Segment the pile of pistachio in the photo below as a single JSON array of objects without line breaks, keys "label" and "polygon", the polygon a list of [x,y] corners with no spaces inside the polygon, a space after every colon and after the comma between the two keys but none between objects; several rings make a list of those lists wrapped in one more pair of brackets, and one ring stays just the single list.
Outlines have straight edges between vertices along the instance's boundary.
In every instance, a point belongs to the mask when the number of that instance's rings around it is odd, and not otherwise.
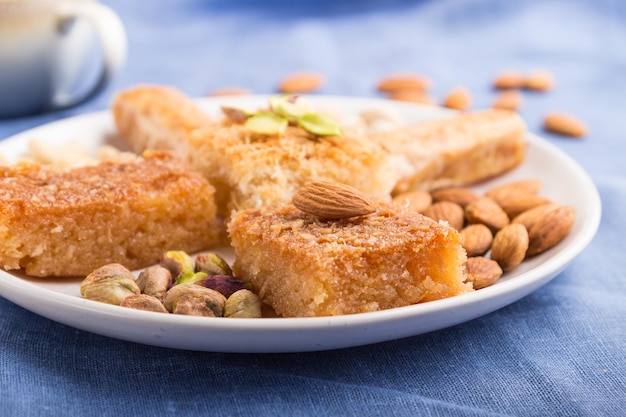
[{"label": "pile of pistachio", "polygon": [[224,259],[215,253],[203,253],[196,256],[195,261],[185,251],[169,251],[163,254],[159,264],[143,270],[136,279],[132,272],[122,265],[114,263],[103,266],[90,273],[81,283],[80,292],[86,299],[147,311],[209,317],[261,318],[261,301],[244,280],[234,276],[230,267]]},{"label": "pile of pistachio", "polygon": [[289,125],[297,126],[316,136],[342,136],[342,130],[332,117],[314,110],[305,97],[294,95],[285,95],[281,96],[270,96],[269,101],[269,110],[252,111],[242,108],[230,106],[222,106],[222,111],[229,120],[235,123],[243,123],[248,130],[254,133],[273,136],[282,134]]}]

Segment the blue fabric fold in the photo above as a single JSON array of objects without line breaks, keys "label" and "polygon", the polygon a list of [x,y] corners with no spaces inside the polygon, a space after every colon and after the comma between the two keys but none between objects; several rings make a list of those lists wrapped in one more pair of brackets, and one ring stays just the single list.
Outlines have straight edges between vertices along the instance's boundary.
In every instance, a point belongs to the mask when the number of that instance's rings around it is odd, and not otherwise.
[{"label": "blue fabric fold", "polygon": [[[0,139],[60,118],[106,109],[114,93],[122,88],[143,83],[169,84],[195,97],[225,86],[243,86],[259,93],[272,93],[281,77],[299,68],[320,71],[327,80],[320,94],[377,97],[376,82],[390,72],[419,72],[434,79],[433,95],[439,100],[452,88],[461,85],[473,92],[474,108],[490,106],[495,96],[490,81],[502,69],[547,68],[556,75],[557,87],[549,93],[525,93],[521,113],[532,130],[574,158],[588,172],[600,191],[604,211],[597,236],[566,270],[548,284],[519,301],[486,316],[447,329],[391,342],[326,352],[257,355],[193,352],[153,347],[112,339],[71,328],[40,317],[0,297],[0,416],[175,416],[198,415],[245,416],[623,416],[626,409],[626,270],[625,243],[626,172],[624,166],[626,150],[626,47],[626,3],[607,0],[538,1],[512,2],[501,0],[371,1],[318,2],[169,0],[149,3],[112,0],[103,2],[118,11],[127,28],[131,53],[125,69],[100,96],[74,109],[0,122]],[[591,127],[588,137],[571,140],[541,131],[542,115],[556,108],[579,116]]]}]

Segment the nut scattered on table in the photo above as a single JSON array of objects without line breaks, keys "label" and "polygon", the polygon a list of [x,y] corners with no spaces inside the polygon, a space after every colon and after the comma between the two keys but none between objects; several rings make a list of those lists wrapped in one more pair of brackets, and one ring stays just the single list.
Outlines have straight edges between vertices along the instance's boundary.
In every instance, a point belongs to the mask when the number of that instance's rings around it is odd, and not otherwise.
[{"label": "nut scattered on table", "polygon": [[501,109],[503,110],[518,111],[522,105],[523,99],[521,92],[517,90],[505,90],[499,93],[498,93],[492,105],[493,108]]},{"label": "nut scattered on table", "polygon": [[537,69],[531,71],[526,77],[524,85],[524,88],[535,91],[540,91],[542,92],[550,90],[554,87],[555,79],[552,73],[546,70],[541,69]]},{"label": "nut scattered on table", "polygon": [[525,84],[525,77],[521,72],[513,70],[506,70],[496,75],[493,81],[493,87],[497,89],[516,89],[523,88]]},{"label": "nut scattered on table", "polygon": [[445,98],[443,104],[445,107],[457,110],[464,111],[470,108],[472,104],[472,96],[470,92],[466,88],[462,87],[457,87],[449,92]]},{"label": "nut scattered on table", "polygon": [[284,77],[280,82],[278,87],[278,91],[285,94],[306,93],[312,92],[318,90],[322,85],[324,80],[322,75],[320,73],[312,71],[302,71],[300,72],[295,72]]},{"label": "nut scattered on table", "polygon": [[572,115],[561,112],[549,112],[544,119],[544,126],[545,130],[564,136],[580,138],[586,136],[588,132],[588,129],[585,123],[576,117]]},{"label": "nut scattered on table", "polygon": [[406,89],[408,90],[400,90],[389,92],[388,99],[399,101],[421,104],[430,105],[437,105],[436,101],[425,92],[420,90]]},{"label": "nut scattered on table", "polygon": [[424,92],[432,86],[432,81],[427,77],[420,74],[393,74],[383,77],[379,82],[377,88],[379,92],[390,93],[400,91],[405,91],[410,90]]}]

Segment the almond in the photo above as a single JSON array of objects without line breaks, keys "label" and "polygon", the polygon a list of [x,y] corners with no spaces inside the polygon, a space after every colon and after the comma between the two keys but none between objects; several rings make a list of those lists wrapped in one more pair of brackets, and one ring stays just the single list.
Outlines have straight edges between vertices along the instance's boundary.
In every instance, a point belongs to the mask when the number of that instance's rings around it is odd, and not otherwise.
[{"label": "almond", "polygon": [[467,256],[471,257],[483,255],[490,249],[493,239],[493,235],[490,229],[486,226],[482,224],[473,224],[465,227],[460,231],[460,235],[462,247],[466,250]]},{"label": "almond", "polygon": [[426,91],[431,87],[432,83],[430,79],[422,75],[416,74],[396,74],[387,76],[381,79],[377,87],[378,91],[387,93],[402,90],[409,90]]},{"label": "almond", "polygon": [[507,70],[502,72],[496,76],[493,82],[494,88],[499,89],[514,89],[523,88],[525,84],[525,78],[520,72],[511,70]]},{"label": "almond", "polygon": [[549,249],[564,239],[572,228],[575,218],[575,209],[570,206],[561,206],[550,211],[542,217],[528,230],[529,240],[529,245],[527,253],[528,256],[536,255]]},{"label": "almond", "polygon": [[550,72],[546,70],[542,70],[538,69],[532,71],[527,75],[524,86],[527,89],[535,91],[547,91],[553,88],[555,82],[554,77]]},{"label": "almond", "polygon": [[430,97],[422,91],[418,90],[407,89],[405,90],[400,90],[394,91],[389,94],[388,98],[393,100],[400,101],[415,103],[419,104],[434,105],[436,104],[435,100]]},{"label": "almond", "polygon": [[470,203],[479,199],[481,197],[472,190],[460,187],[451,187],[437,190],[431,192],[433,201],[435,202],[444,201],[448,201],[456,203],[464,207]]},{"label": "almond", "polygon": [[522,95],[518,90],[507,90],[498,94],[495,99],[492,106],[493,108],[505,110],[516,111],[520,108],[523,100]]},{"label": "almond", "polygon": [[582,137],[586,135],[588,131],[587,127],[584,122],[571,115],[560,112],[551,112],[544,117],[544,129],[550,132],[556,133],[564,136],[575,137]]},{"label": "almond", "polygon": [[510,271],[519,265],[525,257],[529,244],[529,236],[525,227],[521,224],[511,224],[498,231],[494,238],[491,250],[491,259],[495,261],[499,264],[503,271]]},{"label": "almond", "polygon": [[445,107],[462,111],[467,110],[471,106],[472,102],[472,98],[471,93],[467,89],[462,87],[458,87],[449,92],[444,101],[443,104]]},{"label": "almond", "polygon": [[551,202],[548,198],[541,196],[529,194],[521,194],[516,196],[510,196],[509,198],[501,200],[499,204],[509,217],[511,219],[528,210]]},{"label": "almond", "polygon": [[310,71],[302,71],[293,73],[283,78],[278,87],[279,92],[286,94],[301,93],[311,92],[320,88],[323,82],[323,78],[319,73]]},{"label": "almond", "polygon": [[299,209],[320,219],[326,219],[330,220],[347,218],[369,214],[376,211],[376,207],[372,201],[364,194],[352,187],[342,184],[322,181],[307,183],[299,189],[295,194],[292,199],[293,204]]},{"label": "almond", "polygon": [[226,87],[224,88],[217,89],[208,93],[209,96],[231,96],[252,95],[252,90],[242,87]]},{"label": "almond", "polygon": [[496,203],[500,204],[507,199],[522,194],[537,194],[542,184],[540,180],[534,179],[527,179],[523,180],[513,181],[489,189],[485,194],[488,197],[492,198]]},{"label": "almond", "polygon": [[497,262],[483,257],[472,257],[467,259],[465,266],[466,282],[470,282],[473,284],[473,288],[477,290],[487,287],[493,284],[502,276],[503,272]]},{"label": "almond", "polygon": [[494,200],[485,196],[467,205],[465,209],[465,215],[469,223],[475,224],[480,223],[486,225],[493,233],[509,224],[510,220],[508,216]]},{"label": "almond", "polygon": [[464,211],[462,207],[455,203],[444,201],[433,204],[423,212],[424,215],[438,221],[443,220],[447,222],[452,227],[458,230],[462,230],[464,223]]},{"label": "almond", "polygon": [[557,209],[560,205],[556,203],[548,203],[533,208],[526,211],[513,218],[512,223],[516,223],[523,224],[527,230],[530,230],[532,226],[536,223],[548,213],[553,210]]},{"label": "almond", "polygon": [[430,207],[432,203],[432,198],[430,193],[426,191],[419,190],[411,191],[399,194],[394,197],[392,201],[396,204],[400,205],[404,205],[411,209],[420,213],[422,213]]}]

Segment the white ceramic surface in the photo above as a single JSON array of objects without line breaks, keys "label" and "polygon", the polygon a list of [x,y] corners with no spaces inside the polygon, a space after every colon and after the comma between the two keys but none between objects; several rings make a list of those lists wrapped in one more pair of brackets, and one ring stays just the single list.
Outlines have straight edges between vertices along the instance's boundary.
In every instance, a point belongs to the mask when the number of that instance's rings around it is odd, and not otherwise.
[{"label": "white ceramic surface", "polygon": [[[76,105],[92,97],[99,92],[124,65],[127,53],[127,39],[123,24],[119,17],[111,8],[92,0],[61,1],[53,0],[0,0],[0,117],[17,117]],[[90,67],[99,70],[90,77]]]},{"label": "white ceramic surface", "polygon": [[[494,185],[517,179],[538,178],[544,183],[540,194],[576,208],[577,217],[570,234],[557,247],[524,262],[518,268],[506,274],[493,286],[471,293],[447,299],[379,312],[343,316],[312,318],[227,319],[178,316],[133,310],[86,300],[80,297],[78,280],[28,278],[18,273],[0,271],[0,295],[37,314],[76,328],[111,337],[156,346],[205,351],[234,352],[282,352],[315,351],[364,345],[417,335],[466,322],[499,309],[531,293],[555,277],[587,246],[597,231],[601,214],[600,198],[594,184],[578,164],[557,148],[539,137],[528,134],[529,147],[527,159],[523,165],[503,176],[473,188],[480,192]],[[0,153],[13,158],[25,151],[28,141],[41,138],[52,144],[61,144],[78,139],[95,149],[102,143],[121,144],[116,137],[110,113],[102,112],[67,119],[30,130],[0,142]],[[380,100],[339,97],[312,97],[314,104],[319,107],[330,106],[343,112],[348,116],[365,109],[380,107],[392,108],[406,123],[449,114],[443,109]],[[199,104],[210,113],[219,114],[220,104],[260,106],[266,103],[266,97],[234,97],[199,100]],[[220,248],[221,253],[232,260],[232,252],[227,248]]]}]

